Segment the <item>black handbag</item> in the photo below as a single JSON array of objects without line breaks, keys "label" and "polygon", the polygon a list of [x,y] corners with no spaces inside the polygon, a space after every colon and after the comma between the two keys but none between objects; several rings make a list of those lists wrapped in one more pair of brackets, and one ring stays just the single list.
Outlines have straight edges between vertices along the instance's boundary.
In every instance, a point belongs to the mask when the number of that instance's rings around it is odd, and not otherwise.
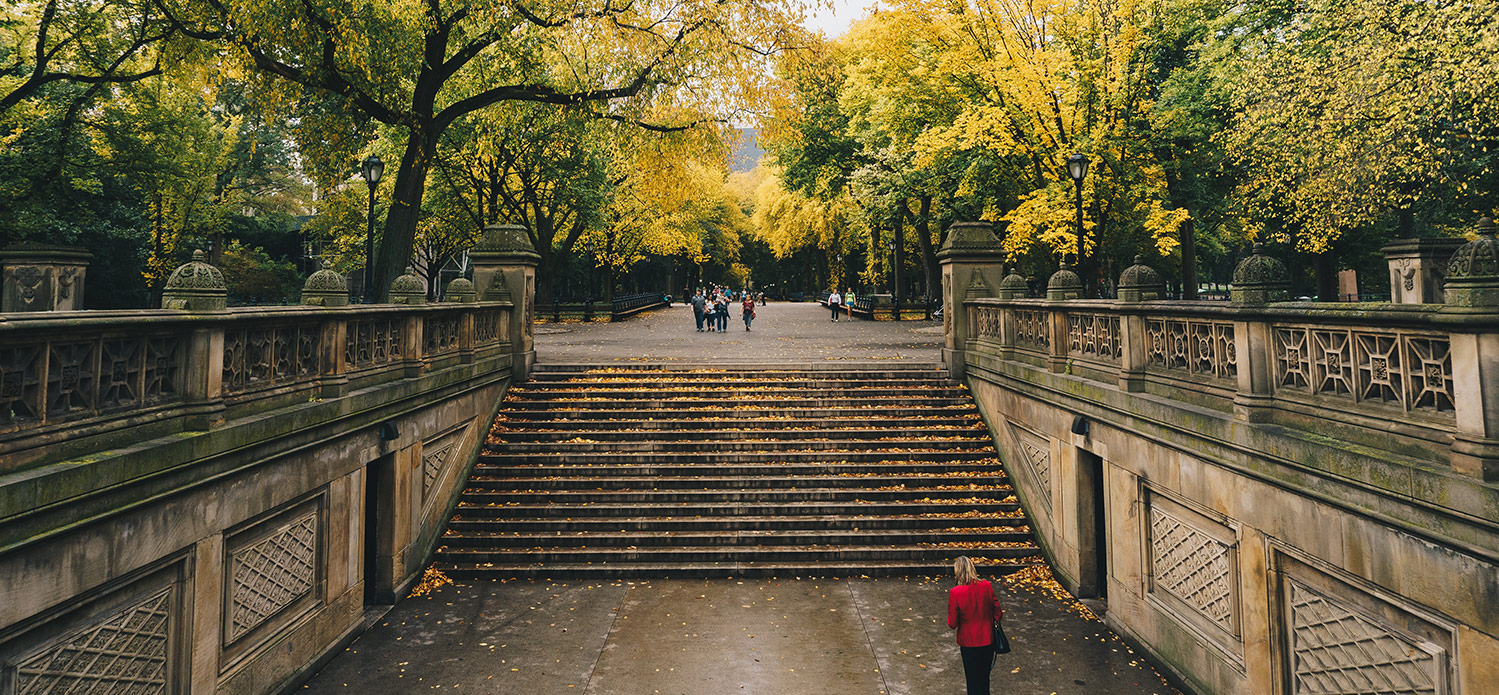
[{"label": "black handbag", "polygon": [[993,650],[996,655],[1010,653],[1011,649],[1010,642],[1004,632],[1000,622],[994,622],[992,625],[992,643]]}]

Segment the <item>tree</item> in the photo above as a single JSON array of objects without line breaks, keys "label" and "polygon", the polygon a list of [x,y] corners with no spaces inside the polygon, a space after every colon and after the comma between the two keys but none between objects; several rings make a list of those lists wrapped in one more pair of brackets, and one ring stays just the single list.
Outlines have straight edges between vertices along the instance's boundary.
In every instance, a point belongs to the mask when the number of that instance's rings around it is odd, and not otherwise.
[{"label": "tree", "polygon": [[796,7],[793,1],[703,0],[532,4],[502,0],[413,0],[351,6],[340,0],[161,0],[182,32],[227,46],[230,55],[256,74],[277,80],[289,93],[354,126],[342,130],[360,132],[359,124],[371,120],[400,130],[404,140],[392,192],[393,199],[374,264],[377,285],[383,289],[410,257],[425,185],[444,132],[461,118],[503,102],[530,101],[588,108],[596,117],[647,123],[654,127],[677,127],[670,105],[680,102],[725,105],[758,94],[758,62],[777,47]]}]

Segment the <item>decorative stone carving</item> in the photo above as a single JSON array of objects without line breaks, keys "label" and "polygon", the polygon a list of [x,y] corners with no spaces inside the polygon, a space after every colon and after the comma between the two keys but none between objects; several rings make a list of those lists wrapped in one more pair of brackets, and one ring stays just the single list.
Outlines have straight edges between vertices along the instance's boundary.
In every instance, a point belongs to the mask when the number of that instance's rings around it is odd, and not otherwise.
[{"label": "decorative stone carving", "polygon": [[1230,633],[1235,632],[1233,582],[1237,580],[1231,573],[1230,547],[1172,514],[1152,505],[1150,511],[1150,552],[1154,587],[1175,597]]},{"label": "decorative stone carving", "polygon": [[1069,355],[1080,358],[1114,362],[1119,360],[1121,353],[1120,320],[1118,316],[1087,314],[1067,314]]},{"label": "decorative stone carving", "polygon": [[443,302],[472,302],[476,300],[477,294],[475,287],[471,281],[462,277],[458,277],[451,280],[445,289]]},{"label": "decorative stone carving", "polygon": [[41,419],[42,407],[39,402],[41,397],[42,347],[37,345],[0,348],[0,425],[15,425],[37,422]]},{"label": "decorative stone carving", "polygon": [[1262,304],[1289,300],[1290,290],[1289,273],[1284,263],[1272,257],[1262,254],[1262,244],[1256,243],[1251,255],[1240,261],[1233,273],[1230,293],[1232,302],[1242,304]]},{"label": "decorative stone carving", "polygon": [[345,306],[349,304],[349,290],[344,276],[330,269],[326,263],[319,262],[319,269],[310,275],[305,283],[301,296],[301,303],[305,305],[330,307]]},{"label": "decorative stone carving", "polygon": [[457,350],[459,341],[459,315],[449,313],[445,315],[428,316],[423,318],[424,356],[432,356]]},{"label": "decorative stone carving", "polygon": [[986,298],[993,296],[993,293],[984,278],[982,272],[971,272],[970,279],[965,295],[965,299]]},{"label": "decorative stone carving", "polygon": [[1454,409],[1453,377],[1448,336],[1361,330],[1339,330],[1322,327],[1276,325],[1273,330],[1276,385],[1278,389],[1393,405],[1404,410],[1452,415]]},{"label": "decorative stone carving", "polygon": [[92,256],[87,250],[76,247],[24,243],[8,247],[0,251],[0,312],[67,311],[82,309],[83,285],[87,267]]},{"label": "decorative stone carving", "polygon": [[424,282],[416,276],[414,270],[411,266],[407,266],[403,274],[393,280],[388,290],[389,302],[395,304],[419,305],[426,303],[426,287]]},{"label": "decorative stone carving", "polygon": [[217,311],[227,308],[227,290],[224,278],[219,269],[207,263],[206,254],[201,250],[194,250],[191,261],[174,270],[167,280],[162,298],[162,308],[192,311]]},{"label": "decorative stone carving", "polygon": [[1143,255],[1135,255],[1134,264],[1125,270],[1120,277],[1117,290],[1119,300],[1125,302],[1155,301],[1165,297],[1165,286],[1159,274],[1152,268],[1144,263]]},{"label": "decorative stone carving", "polygon": [[314,509],[288,522],[266,537],[231,554],[229,572],[231,580],[228,635],[226,641],[231,642],[243,636],[312,590],[317,581],[318,515]]},{"label": "decorative stone carving", "polygon": [[1237,374],[1237,357],[1233,323],[1170,319],[1151,319],[1146,321],[1146,352],[1148,365],[1160,369],[1223,379],[1235,378]]},{"label": "decorative stone carving", "polygon": [[1015,310],[1013,314],[1015,325],[1015,345],[1019,347],[1045,352],[1049,351],[1051,342],[1050,335],[1050,312],[1039,310]]},{"label": "decorative stone carving", "polygon": [[422,497],[423,501],[428,498],[433,487],[440,475],[454,446],[451,442],[440,446],[429,449],[423,448],[422,460],[423,478]]},{"label": "decorative stone carving", "polygon": [[997,296],[1001,299],[1019,299],[1028,298],[1030,294],[1029,284],[1025,277],[1011,269],[1011,272],[1003,278]]},{"label": "decorative stone carving", "polygon": [[974,222],[957,222],[949,226],[947,236],[939,252],[939,257],[954,255],[966,255],[974,253],[989,255],[999,252],[1001,245],[992,222],[976,221]]},{"label": "decorative stone carving", "polygon": [[1082,295],[1083,285],[1078,275],[1069,268],[1068,264],[1064,261],[1056,272],[1049,279],[1046,294],[1046,298],[1051,301],[1059,301],[1079,299]]},{"label": "decorative stone carving", "polygon": [[172,588],[164,588],[115,611],[102,621],[64,636],[56,642],[17,664],[13,686],[16,695],[40,695],[46,693],[100,693],[151,694],[168,692],[172,612]]},{"label": "decorative stone carving", "polygon": [[1448,264],[1454,253],[1465,241],[1459,238],[1418,238],[1394,240],[1380,250],[1386,257],[1390,275],[1391,301],[1398,303],[1444,303],[1444,286]]},{"label": "decorative stone carving", "polygon": [[511,301],[512,295],[506,284],[503,273],[496,271],[489,286],[485,291],[482,297],[483,301],[501,301],[506,302]]},{"label": "decorative stone carving", "polygon": [[225,392],[233,392],[316,377],[319,373],[318,356],[321,340],[321,330],[315,325],[264,327],[225,331],[222,367],[222,385]]},{"label": "decorative stone carving", "polygon": [[1016,427],[1015,434],[1023,457],[1032,470],[1040,488],[1043,501],[1049,508],[1052,494],[1050,447],[1049,441],[1045,438],[1022,428]]},{"label": "decorative stone carving", "polygon": [[1001,311],[998,307],[986,306],[978,306],[974,312],[974,332],[977,337],[995,340],[1001,339]]},{"label": "decorative stone carving", "polygon": [[1490,217],[1484,217],[1478,223],[1478,238],[1463,245],[1454,252],[1448,264],[1445,291],[1446,304],[1455,306],[1484,307],[1499,306],[1499,239],[1495,238],[1496,225]]},{"label": "decorative stone carving", "polygon": [[1287,581],[1292,689],[1293,695],[1348,695],[1368,693],[1383,695],[1443,695],[1448,691],[1441,673],[1445,668],[1445,653],[1434,645],[1422,645],[1344,604],[1288,577]]}]

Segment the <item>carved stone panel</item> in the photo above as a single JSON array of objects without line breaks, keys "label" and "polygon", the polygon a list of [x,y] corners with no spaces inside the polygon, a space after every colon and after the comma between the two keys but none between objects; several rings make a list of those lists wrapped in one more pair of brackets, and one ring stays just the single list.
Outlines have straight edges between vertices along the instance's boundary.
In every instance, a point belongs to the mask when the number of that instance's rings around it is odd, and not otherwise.
[{"label": "carved stone panel", "polygon": [[1180,515],[1171,513],[1152,503],[1150,511],[1150,544],[1149,548],[1154,589],[1171,595],[1231,635],[1236,632],[1234,577],[1231,546],[1195,527]]},{"label": "carved stone panel", "polygon": [[1404,635],[1351,605],[1316,590],[1294,579],[1286,580],[1289,640],[1291,692],[1295,695],[1352,695],[1365,693],[1383,695],[1443,695],[1448,692],[1446,685],[1446,651],[1437,645]]},{"label": "carved stone panel", "polygon": [[313,507],[302,511],[278,526],[267,535],[230,552],[229,587],[226,643],[237,640],[311,592],[317,583],[319,552],[319,512]]},{"label": "carved stone panel", "polygon": [[469,427],[463,426],[439,436],[423,445],[420,465],[422,500],[424,506],[433,500],[433,493],[440,482],[446,469],[457,459],[467,434]]},{"label": "carved stone panel", "polygon": [[1021,455],[1030,468],[1039,486],[1043,503],[1050,508],[1052,491],[1051,474],[1051,449],[1049,439],[1017,426],[1014,430]]},{"label": "carved stone panel", "polygon": [[173,604],[172,587],[157,590],[106,615],[101,621],[64,635],[16,664],[13,674],[14,692],[18,695],[39,695],[45,693],[118,693],[128,695],[142,695],[169,692],[169,663]]}]

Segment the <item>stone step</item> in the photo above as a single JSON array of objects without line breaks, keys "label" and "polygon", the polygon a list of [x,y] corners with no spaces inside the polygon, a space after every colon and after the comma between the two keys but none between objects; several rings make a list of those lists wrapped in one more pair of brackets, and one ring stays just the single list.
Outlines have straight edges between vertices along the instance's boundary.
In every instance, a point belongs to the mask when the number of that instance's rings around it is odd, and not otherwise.
[{"label": "stone step", "polygon": [[463,533],[536,533],[581,532],[596,534],[639,532],[661,533],[778,531],[783,532],[825,532],[841,530],[908,529],[938,530],[949,528],[988,528],[1009,530],[1029,526],[1022,516],[887,516],[789,515],[779,516],[757,515],[740,515],[727,517],[656,517],[604,518],[586,517],[557,519],[549,518],[469,518],[458,516],[450,522],[449,529]]},{"label": "stone step", "polygon": [[561,420],[593,421],[598,420],[637,421],[645,420],[674,421],[715,421],[731,419],[737,421],[790,419],[832,421],[878,422],[893,419],[918,419],[979,418],[978,410],[969,402],[962,406],[936,407],[910,407],[894,405],[877,409],[871,407],[779,408],[764,404],[732,409],[705,405],[672,409],[660,408],[645,412],[638,408],[622,409],[615,407],[582,407],[594,405],[583,403],[575,408],[558,408],[554,409],[522,408],[503,411],[498,422],[519,422]]},{"label": "stone step", "polygon": [[844,530],[810,529],[684,532],[617,532],[589,531],[522,532],[448,531],[441,542],[450,548],[537,548],[700,546],[852,545],[914,545],[924,543],[998,543],[1021,544],[1033,551],[1037,550],[1028,532],[997,527],[992,529],[965,531],[928,530],[904,528],[881,530]]},{"label": "stone step", "polygon": [[1012,492],[910,488],[885,490],[862,488],[812,488],[808,489],[680,489],[658,490],[482,490],[470,489],[463,497],[465,505],[503,505],[535,503],[539,499],[545,499],[547,505],[620,505],[629,503],[652,504],[711,504],[738,505],[886,502],[950,505],[963,501],[974,504],[1001,503],[1014,500]]},{"label": "stone step", "polygon": [[601,517],[626,518],[649,516],[666,518],[681,517],[714,517],[748,515],[761,516],[785,515],[792,516],[822,515],[829,516],[856,516],[862,514],[894,515],[905,514],[960,514],[972,512],[996,514],[1019,514],[1019,504],[1014,502],[952,503],[937,503],[902,501],[859,503],[827,501],[773,503],[735,502],[606,504],[602,503],[554,504],[509,504],[490,506],[485,503],[468,502],[465,498],[454,511],[461,518],[546,518]]},{"label": "stone step", "polygon": [[697,388],[729,388],[750,386],[804,389],[820,389],[928,387],[933,386],[962,389],[961,383],[942,375],[927,377],[896,375],[850,378],[798,377],[768,378],[757,375],[750,376],[735,374],[690,375],[663,375],[651,377],[618,376],[576,377],[564,379],[533,380],[516,387],[528,391],[560,389],[564,390],[594,388],[649,390],[674,390],[685,385]]},{"label": "stone step", "polygon": [[859,409],[882,410],[888,407],[922,407],[938,410],[970,410],[973,404],[964,397],[887,396],[883,397],[783,397],[758,398],[736,397],[714,398],[671,398],[649,397],[633,399],[627,398],[533,400],[506,397],[505,406],[512,411],[523,411],[557,409],[682,411],[702,408],[731,409],[786,410],[854,410]]},{"label": "stone step", "polygon": [[592,453],[626,454],[631,453],[701,453],[706,455],[779,450],[770,448],[782,443],[789,451],[846,451],[875,449],[889,451],[904,450],[993,452],[990,440],[972,438],[950,439],[825,439],[808,438],[789,440],[754,439],[733,439],[685,441],[634,440],[584,441],[574,439],[550,442],[515,442],[484,445],[485,454],[503,453],[507,456],[522,456],[534,454],[561,455]]},{"label": "stone step", "polygon": [[802,476],[879,474],[887,475],[894,471],[932,473],[978,473],[1002,480],[1006,475],[996,459],[985,459],[943,462],[921,461],[895,461],[782,463],[716,464],[691,462],[670,464],[648,463],[629,465],[613,464],[605,465],[496,463],[481,460],[472,473],[476,479],[491,479],[510,476],[523,477],[561,477],[580,476],[603,477],[652,477],[667,479],[676,477],[735,476],[751,479],[773,476]]},{"label": "stone step", "polygon": [[763,450],[755,451],[699,451],[695,453],[630,452],[614,453],[534,453],[514,455],[508,454],[482,453],[480,457],[480,464],[517,465],[555,465],[568,464],[583,466],[707,463],[712,464],[736,464],[868,462],[893,461],[892,465],[903,462],[896,460],[908,456],[911,462],[953,462],[972,461],[993,456],[993,452],[958,449],[936,450],[925,448],[886,448],[876,451],[837,450],[833,449],[809,451]]},{"label": "stone step", "polygon": [[[456,579],[543,578],[614,579],[688,577],[697,578],[812,577],[949,576],[952,571],[952,559],[867,562],[742,562],[660,563],[649,562],[596,564],[590,563],[557,563],[462,565],[452,564],[440,558],[433,566]],[[983,564],[982,572],[988,576],[1001,576],[1033,566],[1031,562],[1002,561],[988,562],[988,558],[969,556]]]},{"label": "stone step", "polygon": [[540,389],[518,388],[509,390],[505,402],[565,402],[609,400],[624,400],[669,401],[686,404],[701,401],[710,401],[750,399],[769,400],[814,398],[824,401],[835,399],[870,401],[895,398],[925,398],[960,399],[964,393],[962,389],[949,386],[915,387],[898,387],[870,386],[847,388],[777,388],[763,385],[745,387],[696,387],[623,389],[608,387],[562,389],[558,388]]},{"label": "stone step", "polygon": [[782,375],[801,375],[826,378],[836,377],[849,378],[877,378],[888,375],[926,375],[949,379],[948,371],[938,363],[831,364],[811,364],[792,367],[774,363],[760,364],[736,362],[731,368],[719,363],[681,363],[670,365],[572,364],[536,363],[530,378],[536,381],[566,377],[634,376],[719,374],[742,377],[750,373],[768,378],[777,378]]},{"label": "stone step", "polygon": [[1012,492],[1000,470],[996,475],[980,478],[965,476],[944,477],[931,475],[915,476],[850,476],[846,477],[810,476],[718,476],[560,476],[527,478],[510,475],[475,475],[470,478],[466,492],[510,490],[521,491],[592,490],[630,491],[677,489],[695,489],[708,490],[765,488],[772,489],[843,488],[876,489],[901,485],[909,489],[927,489],[960,486],[975,493],[995,494]]},{"label": "stone step", "polygon": [[[745,430],[737,429],[737,423],[725,422],[722,429],[699,429],[660,431],[653,433],[663,441],[721,442],[726,441],[779,441],[790,442],[828,439],[866,441],[897,440],[914,440],[925,437],[943,437],[956,440],[962,438],[989,443],[986,430],[975,428],[953,429],[930,429],[913,427],[881,429],[857,429]],[[618,442],[639,441],[641,432],[612,430],[578,430],[556,431],[534,430],[520,431],[496,430],[491,432],[489,442],[492,446],[518,444],[569,443],[579,440]]]},{"label": "stone step", "polygon": [[630,563],[643,562],[681,564],[705,562],[851,562],[905,561],[952,557],[969,553],[987,558],[1016,560],[1035,556],[1039,550],[1034,547],[1001,547],[997,545],[972,547],[930,547],[919,545],[890,544],[886,545],[813,545],[693,546],[617,548],[613,547],[565,548],[546,547],[486,549],[450,546],[444,550],[443,559],[456,565],[481,565],[485,563]]},{"label": "stone step", "polygon": [[944,418],[867,418],[845,420],[815,419],[732,419],[712,420],[704,418],[690,419],[545,420],[540,424],[533,421],[498,418],[493,429],[494,434],[519,433],[567,437],[569,431],[629,431],[638,436],[649,436],[663,430],[682,433],[763,430],[799,431],[814,429],[831,432],[850,430],[890,429],[896,431],[927,430],[988,432],[979,418],[948,417]]}]

